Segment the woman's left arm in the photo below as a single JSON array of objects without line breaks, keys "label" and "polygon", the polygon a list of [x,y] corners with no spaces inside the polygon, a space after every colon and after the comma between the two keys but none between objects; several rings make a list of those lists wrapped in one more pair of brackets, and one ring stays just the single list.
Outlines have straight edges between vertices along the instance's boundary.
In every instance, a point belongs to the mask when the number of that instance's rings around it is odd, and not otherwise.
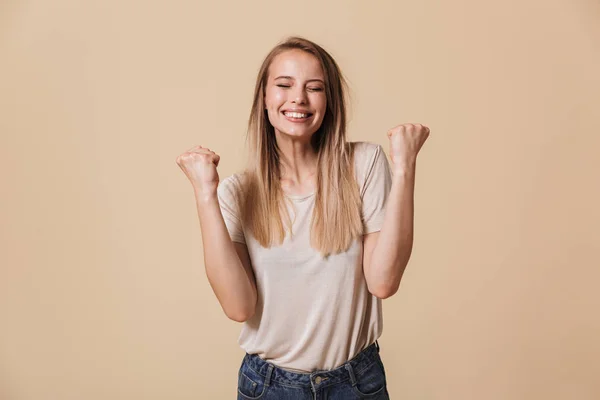
[{"label": "woman's left arm", "polygon": [[403,274],[411,255],[413,243],[414,197],[416,163],[417,154],[430,133],[429,128],[420,124],[403,124],[389,130],[387,134],[390,141],[390,154],[393,166],[392,171],[392,185],[386,201],[384,222],[380,231],[364,235],[364,248],[363,268],[367,284],[370,292],[380,298],[388,298],[397,292]]}]

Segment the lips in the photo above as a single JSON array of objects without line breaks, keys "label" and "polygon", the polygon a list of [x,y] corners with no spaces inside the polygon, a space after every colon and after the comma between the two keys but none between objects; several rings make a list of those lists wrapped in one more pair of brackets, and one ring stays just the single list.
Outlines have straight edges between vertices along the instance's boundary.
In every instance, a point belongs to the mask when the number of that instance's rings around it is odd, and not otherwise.
[{"label": "lips", "polygon": [[301,113],[307,116],[305,117],[301,117],[301,118],[289,116],[282,112],[282,114],[288,121],[295,122],[303,122],[307,121],[311,119],[313,114],[309,113]]},{"label": "lips", "polygon": [[287,110],[283,110],[282,113],[283,114],[285,115],[285,113],[294,113],[307,114],[308,117],[310,117],[314,114],[307,111],[299,111]]}]

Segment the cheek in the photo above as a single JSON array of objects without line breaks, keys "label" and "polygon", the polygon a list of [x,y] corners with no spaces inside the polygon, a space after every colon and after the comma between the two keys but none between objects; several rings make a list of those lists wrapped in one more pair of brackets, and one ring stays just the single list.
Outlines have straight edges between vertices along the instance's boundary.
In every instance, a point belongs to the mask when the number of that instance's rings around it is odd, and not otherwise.
[{"label": "cheek", "polygon": [[327,100],[324,93],[314,93],[310,100],[316,109],[317,108],[324,110],[326,106],[327,102]]},{"label": "cheek", "polygon": [[273,95],[273,99],[275,103],[276,104],[280,104],[284,102],[285,100],[283,93],[279,91],[276,91]]},{"label": "cheek", "polygon": [[327,102],[325,98],[320,98],[316,100],[316,107],[320,110],[321,114],[324,114],[326,110],[327,106]]},{"label": "cheek", "polygon": [[283,94],[281,91],[273,90],[267,93],[266,101],[268,105],[275,107],[278,107],[285,99]]}]

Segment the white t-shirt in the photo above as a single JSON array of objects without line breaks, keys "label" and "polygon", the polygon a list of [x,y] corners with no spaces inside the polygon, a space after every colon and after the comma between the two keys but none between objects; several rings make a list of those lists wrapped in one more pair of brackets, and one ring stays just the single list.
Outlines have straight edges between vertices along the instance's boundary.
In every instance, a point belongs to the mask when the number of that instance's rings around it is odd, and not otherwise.
[{"label": "white t-shirt", "polygon": [[[287,370],[304,373],[336,368],[349,360],[381,336],[383,327],[382,301],[368,291],[363,270],[363,239],[355,240],[345,253],[331,254],[326,261],[310,245],[310,229],[315,193],[300,196],[288,195],[296,207],[290,210],[294,235],[292,240],[288,233],[282,245],[264,249],[240,224],[239,211],[233,197],[240,186],[240,174],[234,174],[219,182],[218,197],[223,217],[232,241],[246,244],[256,278],[258,297],[255,315],[243,323],[238,343],[246,351]],[[379,231],[383,223],[386,200],[391,187],[391,168],[381,145],[367,142],[353,142],[355,149],[355,173],[362,199],[362,213],[365,229],[364,234]]]}]

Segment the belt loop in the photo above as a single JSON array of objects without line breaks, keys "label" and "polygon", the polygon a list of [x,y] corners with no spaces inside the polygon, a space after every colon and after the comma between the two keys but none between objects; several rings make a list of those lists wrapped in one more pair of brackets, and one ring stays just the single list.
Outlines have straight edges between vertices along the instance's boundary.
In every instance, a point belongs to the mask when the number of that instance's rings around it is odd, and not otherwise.
[{"label": "belt loop", "polygon": [[274,367],[273,365],[269,363],[267,373],[266,372],[265,386],[269,386],[270,385],[270,381],[271,377]]},{"label": "belt loop", "polygon": [[375,343],[377,350],[378,354],[380,351],[380,347],[377,340],[376,339]]},{"label": "belt loop", "polygon": [[350,377],[352,386],[355,386],[357,382],[356,381],[356,377],[355,377],[353,369],[349,361],[345,364],[345,368],[348,370]]}]

